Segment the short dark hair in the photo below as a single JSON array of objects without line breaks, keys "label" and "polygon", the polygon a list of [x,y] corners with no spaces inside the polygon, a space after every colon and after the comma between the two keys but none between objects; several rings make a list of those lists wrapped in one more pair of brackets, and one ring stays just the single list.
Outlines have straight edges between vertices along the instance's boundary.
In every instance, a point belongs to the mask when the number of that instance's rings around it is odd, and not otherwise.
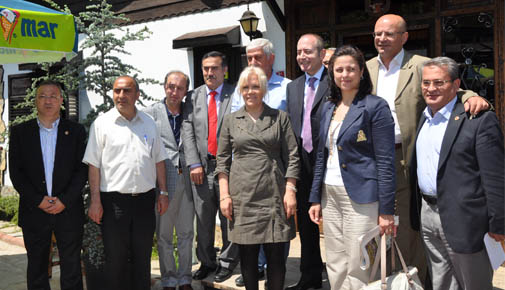
[{"label": "short dark hair", "polygon": [[43,86],[47,86],[51,85],[57,87],[59,91],[61,96],[63,96],[63,91],[62,87],[60,83],[54,80],[46,79],[48,80],[44,80],[38,83],[37,86],[36,92],[37,92],[39,88]]},{"label": "short dark hair", "polygon": [[116,79],[114,82],[121,78],[131,78],[129,79],[133,80],[135,86],[136,92],[140,92],[140,90],[138,82],[135,77],[134,77],[127,75],[122,75],[117,78]]},{"label": "short dark hair", "polygon": [[222,61],[221,66],[224,67],[222,68],[227,67],[227,60],[226,55],[218,51],[211,51],[207,53],[202,57],[202,64],[204,59],[211,57],[220,57]]},{"label": "short dark hair", "polygon": [[344,56],[350,56],[355,59],[359,66],[360,70],[363,70],[363,78],[361,79],[356,97],[360,99],[371,93],[372,89],[372,84],[370,75],[368,70],[366,66],[365,59],[362,52],[354,45],[345,45],[336,49],[330,60],[328,68],[329,74],[328,80],[330,83],[330,97],[327,99],[337,104],[342,100],[342,96],[340,88],[336,84],[334,80],[334,64],[337,57]]},{"label": "short dark hair", "polygon": [[165,75],[163,87],[165,88],[166,86],[168,77],[169,77],[173,74],[178,74],[185,78],[186,82],[186,90],[189,90],[190,81],[189,76],[182,72],[182,71],[177,70],[173,70],[169,72]]}]

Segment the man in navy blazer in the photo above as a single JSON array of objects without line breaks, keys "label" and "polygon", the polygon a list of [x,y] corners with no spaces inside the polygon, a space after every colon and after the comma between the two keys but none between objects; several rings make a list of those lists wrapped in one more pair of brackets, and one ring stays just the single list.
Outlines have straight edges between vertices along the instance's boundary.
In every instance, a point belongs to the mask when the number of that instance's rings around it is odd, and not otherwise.
[{"label": "man in navy blazer", "polygon": [[504,228],[504,150],[503,136],[496,115],[492,112],[483,112],[473,119],[466,113],[461,99],[455,96],[460,84],[458,76],[458,65],[451,58],[439,57],[424,63],[422,77],[422,92],[427,105],[420,119],[410,173],[412,182],[411,218],[413,229],[420,230],[428,258],[430,272],[434,289],[492,289],[492,281],[493,273],[483,241],[485,234],[498,241],[505,241]]},{"label": "man in navy blazer", "polygon": [[[325,53],[322,37],[314,34],[306,34],[301,36],[297,44],[297,62],[304,74],[287,85],[287,109],[298,144],[303,177],[297,184],[298,188],[297,195],[297,220],[301,244],[301,258],[300,267],[301,277],[298,283],[286,288],[290,290],[304,290],[310,288],[321,289],[323,266],[320,251],[320,239],[318,226],[311,222],[308,212],[310,206],[309,197],[313,176],[313,169],[316,157],[321,110],[329,92],[327,71],[323,64]],[[307,94],[310,85],[308,81],[314,77],[313,89],[315,93],[310,111],[309,124],[309,140],[304,141],[302,137],[304,126],[304,118],[306,114]],[[304,146],[308,141],[312,144],[308,151]]]},{"label": "man in navy blazer", "polygon": [[19,225],[22,229],[28,258],[27,277],[28,289],[50,289],[48,278],[48,260],[52,232],[56,237],[60,259],[61,275],[61,289],[83,289],[80,259],[84,218],[82,191],[87,179],[87,166],[81,162],[86,146],[86,133],[83,125],[60,118],[60,109],[63,101],[60,84],[50,81],[43,81],[36,91],[35,103],[37,108],[37,118],[13,127],[11,130],[9,148],[9,167],[11,180],[20,197],[19,210]]}]

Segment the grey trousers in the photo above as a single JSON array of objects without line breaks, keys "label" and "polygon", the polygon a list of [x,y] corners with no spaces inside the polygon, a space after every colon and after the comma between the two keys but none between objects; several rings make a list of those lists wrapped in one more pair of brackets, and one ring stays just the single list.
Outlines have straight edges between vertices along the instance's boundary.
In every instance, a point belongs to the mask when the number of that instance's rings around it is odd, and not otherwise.
[{"label": "grey trousers", "polygon": [[[191,275],[192,265],[192,251],[194,231],[193,230],[194,208],[190,182],[188,172],[177,176],[177,187],[174,195],[165,214],[161,216],[156,212],[156,231],[160,264],[162,287],[175,287],[179,285],[191,284],[192,279]],[[177,234],[178,270],[175,263],[174,252],[173,239],[174,227]]]},{"label": "grey trousers", "polygon": [[193,196],[197,225],[197,247],[196,251],[198,260],[205,266],[212,268],[217,268],[218,264],[216,261],[216,251],[214,247],[216,214],[219,213],[220,223],[223,245],[221,249],[221,253],[219,259],[219,266],[233,270],[239,262],[239,250],[236,244],[229,242],[228,238],[227,219],[221,213],[219,209],[219,187],[217,177],[214,172],[216,164],[214,160],[209,160],[206,172],[206,177],[201,185],[196,185],[192,182],[193,192]]},{"label": "grey trousers", "polygon": [[[425,251],[423,245],[420,233],[411,229],[410,214],[410,201],[411,195],[410,188],[407,177],[407,173],[402,154],[402,148],[395,149],[396,190],[396,194],[395,198],[396,206],[396,213],[399,217],[399,223],[396,240],[399,247],[403,255],[405,261],[408,266],[415,266],[418,270],[418,276],[423,284],[426,278],[426,271],[427,269]],[[401,269],[401,264],[397,259],[396,268],[397,271]]]},{"label": "grey trousers", "polygon": [[443,231],[437,205],[429,205],[422,199],[421,218],[421,233],[426,250],[428,261],[428,268],[432,278],[433,290],[457,290],[461,289],[468,290],[489,290],[493,289],[492,285],[493,271],[487,253],[485,249],[473,254],[462,254],[456,253],[452,250],[447,241]]}]

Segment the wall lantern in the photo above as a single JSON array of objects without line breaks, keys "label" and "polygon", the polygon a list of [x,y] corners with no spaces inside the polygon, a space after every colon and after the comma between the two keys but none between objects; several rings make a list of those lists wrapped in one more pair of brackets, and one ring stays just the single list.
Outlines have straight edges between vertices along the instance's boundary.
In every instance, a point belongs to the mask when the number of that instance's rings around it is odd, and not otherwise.
[{"label": "wall lantern", "polygon": [[257,30],[259,19],[253,12],[249,10],[249,3],[247,6],[247,11],[244,12],[241,18],[239,21],[243,30],[245,34],[249,36],[250,40],[262,37],[262,33],[261,32]]}]

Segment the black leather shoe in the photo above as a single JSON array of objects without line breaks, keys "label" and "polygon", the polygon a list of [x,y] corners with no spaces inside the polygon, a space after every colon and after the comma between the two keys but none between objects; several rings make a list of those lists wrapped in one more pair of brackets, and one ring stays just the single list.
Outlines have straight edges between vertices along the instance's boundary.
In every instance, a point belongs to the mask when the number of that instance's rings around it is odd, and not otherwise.
[{"label": "black leather shoe", "polygon": [[214,278],[214,281],[219,283],[224,281],[231,277],[233,271],[229,269],[224,267],[220,267]]},{"label": "black leather shoe", "polygon": [[265,279],[265,269],[262,269],[258,271],[258,280],[262,280]]},{"label": "black leather shoe", "polygon": [[215,271],[215,269],[204,265],[201,265],[199,269],[192,275],[192,278],[195,280],[202,280],[206,278],[210,273]]},{"label": "black leather shoe", "polygon": [[322,279],[307,279],[302,277],[297,284],[292,285],[285,288],[285,290],[299,290],[316,289],[320,289],[322,286]]},{"label": "black leather shoe", "polygon": [[238,287],[244,287],[245,285],[244,283],[243,276],[241,275],[235,279],[235,285]]}]

